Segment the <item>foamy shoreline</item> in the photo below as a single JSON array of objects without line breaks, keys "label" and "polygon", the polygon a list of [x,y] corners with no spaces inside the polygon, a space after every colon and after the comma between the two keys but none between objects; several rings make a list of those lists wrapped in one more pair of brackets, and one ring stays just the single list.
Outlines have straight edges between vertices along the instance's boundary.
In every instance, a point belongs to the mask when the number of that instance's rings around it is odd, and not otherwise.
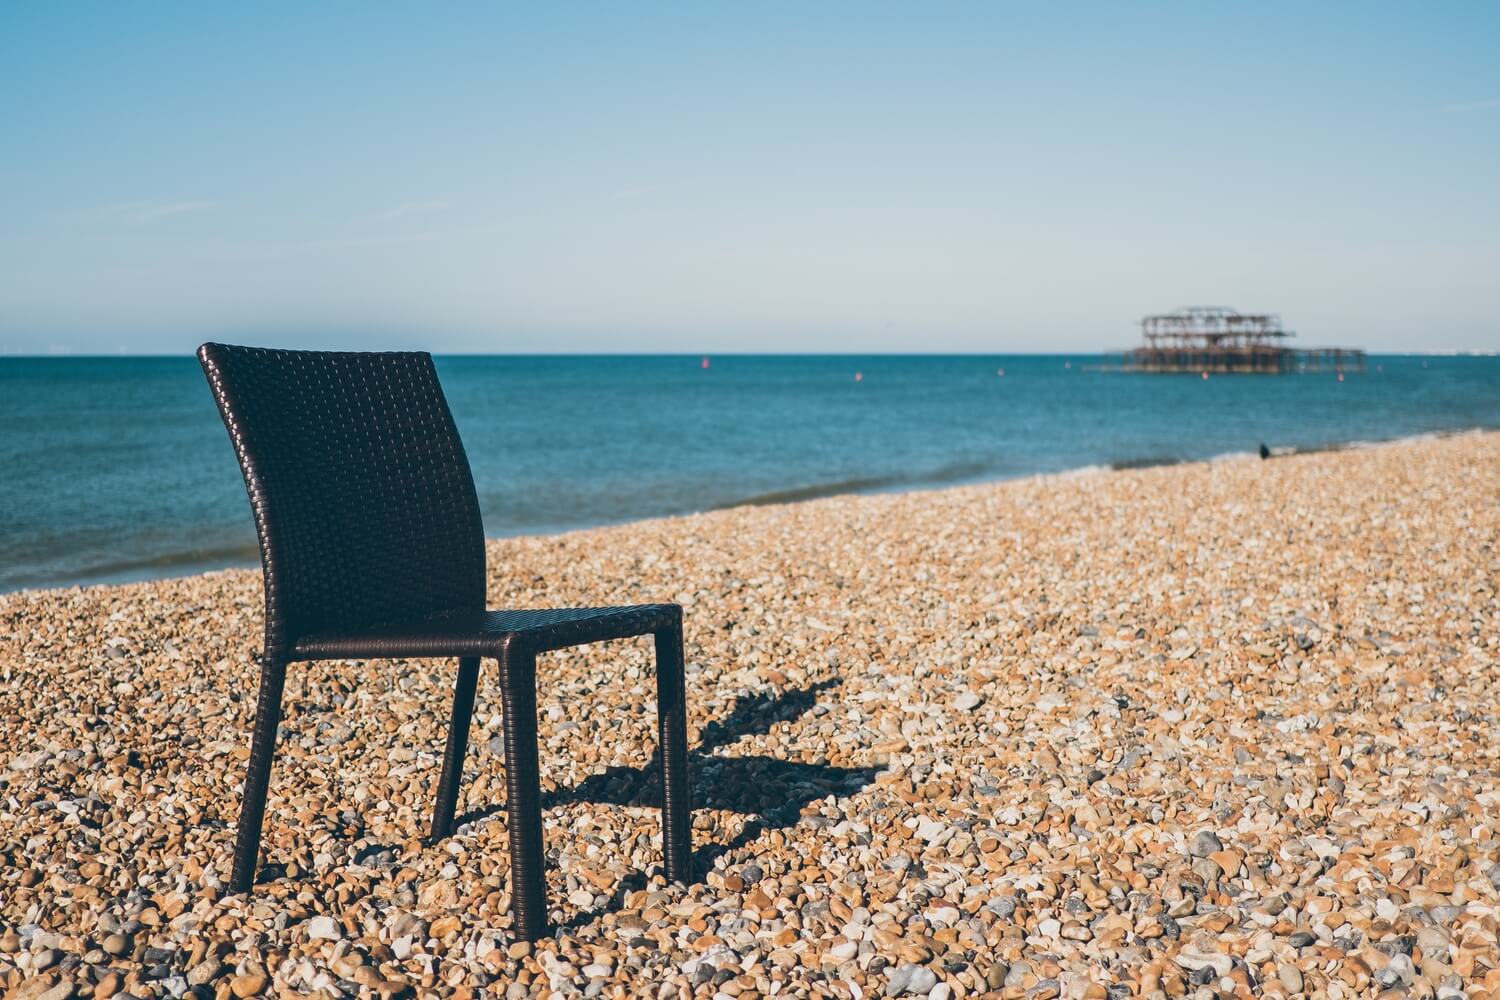
[{"label": "foamy shoreline", "polygon": [[[922,493],[975,485],[991,485],[1031,479],[1045,479],[1170,466],[1258,459],[1256,451],[1233,451],[1196,458],[1121,459],[1112,462],[1087,464],[1068,469],[1011,475],[902,480],[865,479],[790,487],[747,497],[702,510],[614,522],[487,536],[489,540],[552,536],[733,509],[740,507],[773,506],[846,496],[870,496],[888,493]],[[25,590],[55,590],[76,587],[110,586],[182,578],[212,572],[257,567],[259,557],[253,544],[238,554],[242,557],[228,562],[219,554],[200,557],[192,553],[168,554],[147,563],[100,567],[72,578],[0,590],[0,596]],[[1459,436],[1500,432],[1495,428],[1467,427],[1432,431],[1388,439],[1338,441],[1309,446],[1271,446],[1272,458],[1351,450]]]}]

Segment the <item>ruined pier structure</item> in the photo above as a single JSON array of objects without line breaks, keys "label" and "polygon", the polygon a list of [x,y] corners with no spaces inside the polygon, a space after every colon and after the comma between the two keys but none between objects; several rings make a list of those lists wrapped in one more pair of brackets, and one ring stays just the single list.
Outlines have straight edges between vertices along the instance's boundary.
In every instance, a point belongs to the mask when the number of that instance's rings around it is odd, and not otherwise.
[{"label": "ruined pier structure", "polygon": [[1364,371],[1366,353],[1356,348],[1328,348],[1294,349],[1285,342],[1295,334],[1284,329],[1277,314],[1243,314],[1224,307],[1188,307],[1172,313],[1148,316],[1142,320],[1143,344],[1125,355],[1124,369],[1145,372],[1281,373],[1305,371]]}]

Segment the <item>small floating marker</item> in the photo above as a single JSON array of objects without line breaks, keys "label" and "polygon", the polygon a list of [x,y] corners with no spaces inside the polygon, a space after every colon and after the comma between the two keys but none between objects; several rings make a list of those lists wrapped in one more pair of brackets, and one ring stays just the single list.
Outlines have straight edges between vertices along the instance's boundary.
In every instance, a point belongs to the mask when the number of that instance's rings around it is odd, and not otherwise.
[{"label": "small floating marker", "polygon": [[1209,377],[1209,373],[1206,371],[1202,371],[1201,376],[1202,380],[1207,380]]},{"label": "small floating marker", "polygon": [[1337,382],[1343,382],[1345,378],[1344,373],[1340,372],[1337,375]]},{"label": "small floating marker", "polygon": [[861,382],[863,378],[862,372],[857,371],[854,376],[854,381]]},{"label": "small floating marker", "polygon": [[703,356],[701,360],[700,368],[706,370],[710,368],[710,361],[709,357]]},{"label": "small floating marker", "polygon": [[996,373],[998,377],[1005,377],[1005,368],[999,368]]}]

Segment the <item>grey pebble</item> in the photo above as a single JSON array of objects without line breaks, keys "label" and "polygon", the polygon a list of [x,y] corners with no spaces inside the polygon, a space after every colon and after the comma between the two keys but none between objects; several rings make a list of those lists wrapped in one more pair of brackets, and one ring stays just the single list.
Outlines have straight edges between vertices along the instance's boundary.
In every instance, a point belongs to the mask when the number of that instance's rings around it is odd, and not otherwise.
[{"label": "grey pebble", "polygon": [[1213,853],[1222,849],[1222,843],[1216,834],[1210,830],[1202,830],[1194,836],[1189,848],[1189,853],[1195,858],[1204,858]]},{"label": "grey pebble", "polygon": [[1013,916],[1017,908],[1017,902],[1015,896],[1001,896],[986,904],[986,908],[1003,919],[1008,919]]}]

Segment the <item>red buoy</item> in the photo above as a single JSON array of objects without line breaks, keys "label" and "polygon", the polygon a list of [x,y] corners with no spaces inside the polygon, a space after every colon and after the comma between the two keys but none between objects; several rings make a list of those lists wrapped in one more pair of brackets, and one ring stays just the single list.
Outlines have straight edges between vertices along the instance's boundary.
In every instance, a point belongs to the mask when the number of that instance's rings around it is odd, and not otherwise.
[{"label": "red buoy", "polygon": [[855,382],[861,382],[863,378],[862,372],[856,372],[854,378]]},{"label": "red buoy", "polygon": [[700,368],[705,370],[710,368],[710,359],[705,355],[701,360]]}]

